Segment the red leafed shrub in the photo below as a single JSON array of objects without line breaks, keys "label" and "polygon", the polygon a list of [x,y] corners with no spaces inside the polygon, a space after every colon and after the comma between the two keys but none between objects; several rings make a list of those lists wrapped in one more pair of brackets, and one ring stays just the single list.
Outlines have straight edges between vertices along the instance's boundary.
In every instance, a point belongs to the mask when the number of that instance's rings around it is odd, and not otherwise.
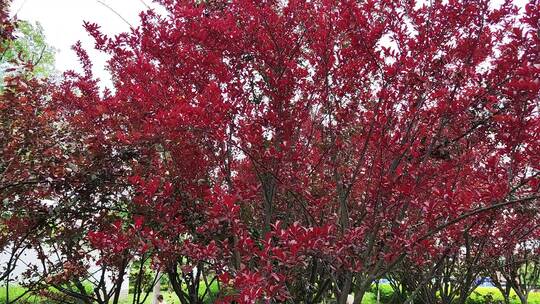
[{"label": "red leafed shrub", "polygon": [[[84,74],[68,73],[53,98],[62,106],[66,120],[83,135],[85,149],[109,159],[99,164],[115,175],[106,182],[128,198],[129,217],[123,219],[141,232],[145,250],[150,249],[168,275],[182,303],[199,303],[199,284],[212,279],[221,281],[219,301],[315,303],[331,294],[342,304],[351,292],[358,304],[373,282],[397,267],[405,260],[420,264],[444,254],[457,253],[466,238],[489,237],[482,234],[499,222],[488,223],[492,214],[526,209],[537,222],[540,128],[538,108],[540,84],[539,31],[538,2],[530,1],[522,17],[511,3],[496,7],[487,1],[436,1],[429,5],[408,1],[189,1],[157,0],[168,12],[161,16],[152,11],[141,13],[141,26],[113,38],[101,33],[98,25],[86,23],[87,30],[96,39],[96,48],[111,55],[108,66],[113,76],[114,89],[101,94],[91,74],[91,62],[80,46],[76,47],[84,67]],[[116,236],[106,236],[119,245],[123,230]],[[109,249],[107,242],[92,242]],[[503,216],[492,220],[508,223]],[[99,239],[99,231],[89,236]]]}]

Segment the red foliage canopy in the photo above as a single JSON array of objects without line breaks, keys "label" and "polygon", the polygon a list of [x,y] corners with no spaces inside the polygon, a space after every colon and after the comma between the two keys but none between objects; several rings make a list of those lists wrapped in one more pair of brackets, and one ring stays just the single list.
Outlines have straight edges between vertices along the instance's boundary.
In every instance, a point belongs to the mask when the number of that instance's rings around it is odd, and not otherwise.
[{"label": "red foliage canopy", "polygon": [[[84,75],[69,73],[54,99],[62,104],[71,122],[86,134],[86,148],[108,154],[121,161],[107,163],[116,183],[131,195],[131,218],[141,250],[151,250],[169,274],[183,273],[186,284],[196,284],[200,272],[212,272],[231,292],[221,294],[221,300],[251,303],[256,299],[313,303],[331,291],[342,304],[352,291],[358,304],[373,280],[383,276],[407,255],[422,257],[418,252],[443,250],[461,238],[461,230],[474,222],[490,222],[489,216],[502,211],[536,210],[539,192],[540,136],[539,93],[540,59],[539,2],[530,0],[522,17],[509,0],[498,8],[485,1],[435,1],[430,5],[407,1],[248,1],[186,1],[160,0],[168,14],[141,13],[142,26],[111,39],[100,32],[97,24],[86,24],[86,28],[95,39],[97,48],[111,55],[109,65],[115,88],[100,95],[87,55],[76,46],[84,66]],[[95,231],[92,236],[116,240],[121,236]],[[538,220],[535,215],[522,220]]]}]

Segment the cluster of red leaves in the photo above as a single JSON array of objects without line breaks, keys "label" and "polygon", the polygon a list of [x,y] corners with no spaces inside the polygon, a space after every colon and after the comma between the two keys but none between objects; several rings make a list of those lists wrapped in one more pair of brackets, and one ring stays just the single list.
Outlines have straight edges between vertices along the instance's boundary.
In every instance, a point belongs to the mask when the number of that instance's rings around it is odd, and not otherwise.
[{"label": "cluster of red leaves", "polygon": [[56,142],[57,137],[52,122],[54,114],[44,103],[48,92],[47,86],[43,82],[33,79],[27,79],[23,74],[17,74],[4,77],[5,86],[3,91],[0,95],[0,117],[1,121],[0,136],[0,152],[2,156],[0,163],[0,192],[3,203],[1,212],[6,216],[2,220],[0,243],[2,247],[11,241],[30,237],[36,228],[42,226],[44,219],[50,215],[47,207],[41,200],[47,198],[54,190],[64,173],[62,152]]},{"label": "cluster of red leaves", "polygon": [[[10,0],[2,0],[0,3],[0,41],[4,42],[5,41],[9,41],[14,38],[13,34],[15,27],[13,20],[10,18],[8,8],[9,8]],[[0,44],[0,52],[4,52],[4,45]]]}]

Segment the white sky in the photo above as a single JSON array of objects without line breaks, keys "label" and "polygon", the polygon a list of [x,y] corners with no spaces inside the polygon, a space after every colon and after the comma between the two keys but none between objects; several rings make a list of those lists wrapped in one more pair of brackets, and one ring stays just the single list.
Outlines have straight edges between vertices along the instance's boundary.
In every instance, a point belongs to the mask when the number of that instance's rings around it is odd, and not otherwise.
[{"label": "white sky", "polygon": [[[48,43],[57,49],[56,60],[56,68],[61,72],[72,69],[77,71],[81,70],[77,57],[70,47],[79,39],[87,51],[94,64],[94,74],[107,84],[110,83],[110,77],[103,67],[107,58],[103,53],[98,52],[93,49],[93,40],[82,27],[83,21],[95,22],[101,26],[103,32],[111,36],[129,30],[129,25],[111,10],[96,0],[13,0],[11,8],[12,14],[17,14],[18,19],[26,20],[33,23],[38,22],[43,26]],[[145,3],[151,5],[151,0],[101,0],[113,9],[135,27],[139,25],[139,13],[146,9]]]}]

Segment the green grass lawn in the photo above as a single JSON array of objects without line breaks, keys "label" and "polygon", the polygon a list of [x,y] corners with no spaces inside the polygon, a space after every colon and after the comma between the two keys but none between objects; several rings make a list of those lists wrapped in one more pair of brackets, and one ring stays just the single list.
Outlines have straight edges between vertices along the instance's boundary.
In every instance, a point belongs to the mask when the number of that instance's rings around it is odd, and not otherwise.
[{"label": "green grass lawn", "polygon": [[[28,294],[16,302],[23,304],[29,304],[31,303],[42,304],[46,302],[35,296]],[[172,292],[162,291],[161,295],[162,294],[167,304],[180,304],[180,303],[176,295]],[[9,293],[10,301],[13,301],[15,298],[24,293],[25,289],[23,287],[15,286],[10,286]],[[6,303],[6,294],[5,285],[0,288],[0,303]],[[128,297],[120,300],[120,304],[131,304],[133,300],[134,295],[129,293]],[[151,292],[144,303],[147,304],[152,303],[152,298],[153,294]],[[212,291],[217,292],[217,285],[214,289],[213,285],[211,288]],[[212,303],[212,301],[208,301],[207,304]],[[141,300],[143,297],[141,294]]]},{"label": "green grass lawn", "polygon": [[[10,302],[12,301],[21,295],[26,291],[23,287],[15,286],[10,286],[9,291],[9,298]],[[17,301],[17,303],[41,303],[37,297],[32,295],[29,293]],[[5,285],[4,285],[0,287],[0,303],[6,303],[6,290]]]},{"label": "green grass lawn", "polygon": [[[483,302],[473,300],[478,300],[482,299],[484,295],[492,294],[494,301],[501,300],[503,299],[501,294],[496,288],[492,287],[478,287],[475,294],[471,297],[473,301],[470,302],[475,303],[481,303]],[[174,293],[163,292],[164,298],[168,304],[179,304],[178,299]],[[362,304],[376,304],[376,294],[372,293],[367,293],[364,297]],[[540,304],[540,292],[536,292],[529,295],[529,304]],[[131,296],[120,303],[122,304],[131,304],[133,294]],[[520,304],[519,300],[516,296],[511,303]],[[145,304],[151,303],[152,296],[149,296]]]},{"label": "green grass lawn", "polygon": [[[162,291],[161,293],[164,297],[167,304],[180,304],[178,298],[174,292]],[[120,304],[131,304],[133,300],[134,295],[130,293],[128,297],[120,301]],[[215,284],[210,285],[210,293],[215,295],[218,291],[218,287],[217,283],[213,283]],[[147,298],[144,304],[152,303],[153,293],[150,293]],[[205,298],[207,304],[213,303],[213,298],[207,294]],[[203,294],[205,290],[205,286],[200,286],[199,291],[199,296]],[[141,295],[141,299],[143,298]]]},{"label": "green grass lawn", "polygon": [[[478,287],[470,298],[473,299],[479,300],[488,295],[492,296],[494,301],[503,301],[503,297],[499,290],[493,287]],[[533,292],[529,294],[528,301],[529,304],[540,304],[540,292]],[[520,302],[518,298],[512,290],[511,295],[513,298],[512,303],[520,304]]]},{"label": "green grass lawn", "polygon": [[[164,292],[160,293],[164,296],[164,300],[165,300],[167,304],[178,304],[180,303],[178,299],[174,293],[166,292]],[[128,294],[130,295],[126,298],[121,300],[119,304],[131,304],[133,300],[133,294]],[[146,303],[152,303],[152,298],[153,294],[151,292],[145,302]]]},{"label": "green grass lawn", "polygon": [[[487,296],[491,296],[493,301],[498,301],[503,299],[501,294],[495,287],[478,287],[470,298],[472,303],[483,303],[482,300]],[[179,304],[180,302],[174,293],[163,290],[162,294],[168,304]],[[12,300],[16,297],[24,292],[24,288],[15,286],[10,287],[10,299]],[[376,294],[369,292],[364,297],[362,304],[376,304]],[[540,304],[540,292],[534,292],[529,295],[529,304]],[[34,296],[25,296],[23,301],[18,301],[18,303],[44,303]],[[6,303],[5,287],[4,285],[0,290],[0,303]],[[131,304],[133,300],[133,294],[131,294],[126,298],[121,300],[119,304]],[[512,303],[519,304],[519,300],[512,291],[513,298]],[[149,304],[152,303],[152,294],[149,294],[145,304]],[[389,286],[380,285],[381,289],[388,292]],[[215,294],[217,291],[217,286],[212,286],[211,289]],[[205,290],[201,287],[200,294]],[[212,303],[212,300],[208,300],[208,304]]]},{"label": "green grass lawn", "polygon": [[[498,289],[494,287],[478,287],[475,291],[470,297],[470,303],[473,304],[488,303],[485,301],[481,301],[491,296],[492,302],[503,301],[502,295]],[[365,304],[376,304],[376,294],[369,292],[364,296],[362,303]],[[529,304],[540,304],[540,292],[531,292],[528,299]],[[380,285],[381,291],[388,293],[392,291],[389,285]],[[521,304],[518,298],[512,290],[511,294],[513,297],[512,304]],[[385,303],[381,301],[381,303]]]}]

